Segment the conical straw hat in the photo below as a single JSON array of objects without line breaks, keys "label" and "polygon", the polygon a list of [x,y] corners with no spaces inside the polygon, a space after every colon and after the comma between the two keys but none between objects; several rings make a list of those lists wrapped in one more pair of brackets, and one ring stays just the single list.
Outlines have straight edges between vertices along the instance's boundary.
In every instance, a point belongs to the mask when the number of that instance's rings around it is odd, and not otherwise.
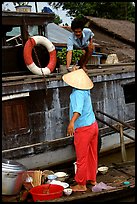
[{"label": "conical straw hat", "polygon": [[79,89],[83,89],[87,90],[88,89],[92,89],[93,87],[93,83],[89,77],[88,76],[83,69],[77,69],[79,70],[75,70],[66,74],[64,74],[62,78],[64,82],[65,82],[69,85],[75,88]]}]

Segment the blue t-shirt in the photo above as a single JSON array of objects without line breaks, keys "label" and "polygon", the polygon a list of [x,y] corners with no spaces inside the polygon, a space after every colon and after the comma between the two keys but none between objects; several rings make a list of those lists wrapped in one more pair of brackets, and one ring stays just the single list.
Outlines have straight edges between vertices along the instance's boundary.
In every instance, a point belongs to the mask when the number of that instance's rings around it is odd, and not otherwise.
[{"label": "blue t-shirt", "polygon": [[68,39],[67,46],[67,51],[75,49],[81,49],[87,47],[91,38],[95,35],[94,34],[89,28],[84,28],[82,32],[83,37],[82,40],[82,44],[80,40],[80,39],[76,37],[74,33],[71,34]]},{"label": "blue t-shirt", "polygon": [[80,114],[79,118],[75,121],[74,127],[75,129],[79,127],[88,126],[95,122],[96,121],[94,112],[93,111],[92,102],[90,92],[90,90],[84,90],[76,89],[74,88],[70,96],[70,111],[69,113],[70,117],[70,121],[72,117],[74,112],[78,112]]}]

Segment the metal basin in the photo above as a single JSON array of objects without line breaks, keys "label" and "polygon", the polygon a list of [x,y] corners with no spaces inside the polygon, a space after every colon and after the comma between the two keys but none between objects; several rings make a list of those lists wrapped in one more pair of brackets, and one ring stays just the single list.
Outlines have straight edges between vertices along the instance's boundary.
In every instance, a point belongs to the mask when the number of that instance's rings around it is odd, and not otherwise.
[{"label": "metal basin", "polygon": [[25,170],[26,172],[26,167],[21,164],[17,162],[12,160],[2,159],[2,195],[13,195],[18,194],[21,189],[23,182],[23,177]]}]

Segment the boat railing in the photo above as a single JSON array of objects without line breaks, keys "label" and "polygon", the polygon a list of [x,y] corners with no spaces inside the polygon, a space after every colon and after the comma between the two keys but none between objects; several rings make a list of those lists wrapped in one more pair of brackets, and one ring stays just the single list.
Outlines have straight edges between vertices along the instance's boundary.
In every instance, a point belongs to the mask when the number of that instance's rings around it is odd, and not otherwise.
[{"label": "boat railing", "polygon": [[18,35],[17,35],[6,40],[6,43],[11,41],[14,40],[16,40],[14,41],[18,44],[16,45],[20,44],[18,40],[22,41],[21,36],[21,34],[20,34]]},{"label": "boat railing", "polygon": [[124,136],[134,141],[135,141],[135,138],[134,138],[126,133],[124,131],[124,127],[134,130],[136,130],[134,129],[136,128],[131,125],[112,116],[99,110],[96,110],[96,113],[104,114],[103,115],[108,117],[113,120],[117,122],[117,126],[112,125],[102,119],[96,115],[96,119],[106,125],[113,129],[114,131],[119,133],[120,135],[120,142],[121,152],[122,160],[123,162],[127,161],[126,149],[125,147]]}]

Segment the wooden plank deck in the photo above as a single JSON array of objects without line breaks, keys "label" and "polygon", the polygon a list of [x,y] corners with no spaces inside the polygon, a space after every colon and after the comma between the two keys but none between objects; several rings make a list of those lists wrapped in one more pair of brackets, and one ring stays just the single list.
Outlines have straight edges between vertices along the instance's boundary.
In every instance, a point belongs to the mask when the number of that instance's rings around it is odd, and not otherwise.
[{"label": "wooden plank deck", "polygon": [[[109,169],[107,173],[104,175],[98,173],[97,176],[97,183],[104,182],[107,186],[111,186],[116,188],[109,190],[103,190],[99,192],[94,192],[92,191],[92,187],[91,185],[87,185],[87,189],[88,188],[86,192],[74,192],[69,196],[64,195],[60,198],[52,200],[44,201],[37,201],[40,202],[56,202],[54,203],[61,202],[85,202],[93,201],[96,202],[102,201],[100,202],[109,201],[118,201],[123,200],[127,201],[129,199],[133,201],[134,201],[135,197],[135,162],[131,161],[127,161],[129,162],[119,163],[113,163],[109,165]],[[69,174],[69,178],[64,182],[70,183],[68,184],[73,185],[75,184],[74,177],[74,169],[73,164],[72,166],[68,168],[64,168],[60,169],[60,171],[64,171]],[[2,201],[5,202],[21,202],[23,201],[19,198],[21,194],[14,196],[2,196]],[[24,197],[24,201],[29,202],[33,202],[33,200],[29,192],[28,193],[26,197]],[[129,181],[130,185],[126,186],[122,183],[125,181]],[[52,169],[55,173],[57,170]]]}]

